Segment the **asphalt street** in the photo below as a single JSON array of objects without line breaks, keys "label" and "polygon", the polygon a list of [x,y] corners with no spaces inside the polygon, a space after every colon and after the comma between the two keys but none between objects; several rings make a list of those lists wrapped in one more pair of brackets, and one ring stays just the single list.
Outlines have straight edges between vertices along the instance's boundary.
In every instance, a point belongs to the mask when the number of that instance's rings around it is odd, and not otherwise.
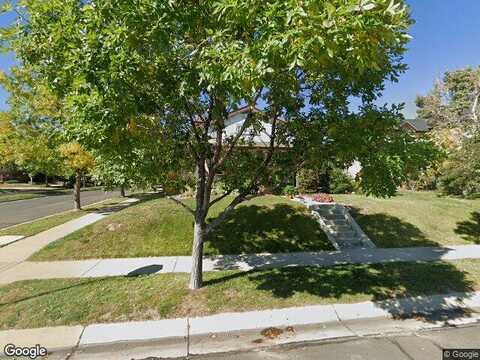
[{"label": "asphalt street", "polygon": [[[52,195],[38,198],[22,200],[0,203],[0,229],[46,216],[69,210],[73,208],[73,194],[67,194],[65,195]],[[98,191],[83,191],[81,194],[81,200],[82,206],[101,201],[114,196],[118,195],[118,192],[105,192],[100,190]]]},{"label": "asphalt street", "polygon": [[357,338],[349,341],[306,344],[294,347],[284,347],[232,354],[231,353],[216,355],[193,356],[188,359],[193,360],[274,360],[357,360],[441,360],[443,349],[451,348],[480,349],[480,324],[470,327],[445,329],[418,333],[407,335],[372,338]]}]

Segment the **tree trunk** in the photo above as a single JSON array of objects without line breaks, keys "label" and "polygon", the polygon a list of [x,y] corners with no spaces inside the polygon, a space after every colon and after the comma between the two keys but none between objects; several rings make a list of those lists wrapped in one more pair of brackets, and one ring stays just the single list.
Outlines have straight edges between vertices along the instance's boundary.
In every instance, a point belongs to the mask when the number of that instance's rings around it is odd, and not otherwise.
[{"label": "tree trunk", "polygon": [[49,175],[45,174],[45,185],[47,188],[49,184],[48,183],[48,176]]},{"label": "tree trunk", "polygon": [[32,184],[33,186],[33,176],[32,175],[28,175],[30,180],[29,182],[31,186]]},{"label": "tree trunk", "polygon": [[198,289],[202,287],[203,277],[203,248],[205,233],[205,221],[196,221],[194,228],[194,238],[192,252],[192,264],[190,280],[189,288],[193,290]]},{"label": "tree trunk", "polygon": [[4,174],[2,173],[0,173],[0,183],[4,183]]},{"label": "tree trunk", "polygon": [[74,210],[81,210],[80,194],[81,184],[81,172],[77,171],[75,175],[74,194]]},{"label": "tree trunk", "polygon": [[121,197],[125,197],[126,195],[125,189],[125,185],[123,184],[121,184],[120,189],[120,191]]}]

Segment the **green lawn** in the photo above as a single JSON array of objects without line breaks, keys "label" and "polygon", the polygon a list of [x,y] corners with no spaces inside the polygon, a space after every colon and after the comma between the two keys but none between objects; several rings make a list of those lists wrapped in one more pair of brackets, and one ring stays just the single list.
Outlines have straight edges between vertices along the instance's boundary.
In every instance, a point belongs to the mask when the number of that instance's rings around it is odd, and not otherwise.
[{"label": "green lawn", "polygon": [[358,195],[335,195],[336,200],[352,207],[352,214],[365,232],[379,247],[440,246],[438,245],[480,244],[480,199],[470,200],[441,196],[433,192],[400,192],[398,196],[388,199],[379,199]]},{"label": "green lawn", "polygon": [[67,279],[24,281],[11,284],[0,288],[0,329],[23,328],[108,322],[170,318],[202,315],[234,311],[245,311],[317,304],[344,303],[384,300],[407,296],[414,296],[440,293],[480,291],[480,260],[464,260],[453,262],[410,263],[397,263],[370,265],[353,265],[324,268],[290,268],[245,272],[229,271],[205,273],[205,288],[192,292],[187,289],[188,274],[169,274],[145,276],[134,278],[123,277],[95,279]]},{"label": "green lawn", "polygon": [[[134,257],[184,255],[190,255],[193,235],[193,218],[184,208],[165,198],[160,198],[145,202],[124,210],[55,242],[33,255],[32,260],[47,260]],[[205,245],[205,254],[240,254],[266,252],[286,252],[324,250],[333,249],[317,222],[309,215],[309,211],[298,203],[279,196],[265,196],[254,199],[239,206],[225,222],[212,233]],[[215,216],[227,205],[229,198],[212,207],[210,216]],[[192,203],[192,199],[186,201]]]},{"label": "green lawn", "polygon": [[116,204],[125,199],[119,197],[106,200],[100,203],[86,206],[80,211],[68,211],[40,219],[32,222],[11,227],[0,231],[0,236],[5,235],[17,235],[30,236],[75,219],[80,217],[90,212],[98,211],[106,207]]}]

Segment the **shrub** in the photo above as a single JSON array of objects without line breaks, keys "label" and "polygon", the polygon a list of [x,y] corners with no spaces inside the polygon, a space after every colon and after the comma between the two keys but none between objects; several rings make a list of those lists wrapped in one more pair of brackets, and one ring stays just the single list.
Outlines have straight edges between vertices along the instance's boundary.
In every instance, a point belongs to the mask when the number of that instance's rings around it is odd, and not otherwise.
[{"label": "shrub", "polygon": [[283,194],[294,197],[292,196],[298,195],[298,191],[297,188],[291,185],[288,185],[283,188]]},{"label": "shrub", "polygon": [[355,184],[353,179],[347,174],[342,170],[338,168],[334,168],[331,172],[330,177],[330,192],[336,194],[340,194],[351,193],[355,188]]},{"label": "shrub", "polygon": [[480,137],[475,139],[473,139],[468,142],[459,150],[452,155],[442,166],[442,174],[439,180],[440,187],[443,192],[447,194],[469,197],[474,197],[480,194]]},{"label": "shrub", "polygon": [[[314,169],[301,169],[298,173],[297,179],[299,191],[302,193],[315,193],[321,189],[322,181],[322,176],[326,176],[320,170]],[[325,191],[325,189],[322,190]]]}]

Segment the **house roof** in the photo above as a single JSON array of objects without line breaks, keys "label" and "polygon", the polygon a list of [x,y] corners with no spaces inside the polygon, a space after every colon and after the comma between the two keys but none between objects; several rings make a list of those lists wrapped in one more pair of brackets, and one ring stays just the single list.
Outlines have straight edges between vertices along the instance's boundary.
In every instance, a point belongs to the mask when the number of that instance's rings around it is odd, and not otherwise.
[{"label": "house roof", "polygon": [[430,127],[426,121],[422,119],[406,119],[402,122],[401,126],[405,127],[409,127],[412,129],[417,132],[428,132],[430,129]]},{"label": "house roof", "polygon": [[[244,113],[248,113],[250,111],[250,107],[247,105],[248,106],[244,106],[236,110],[229,113],[228,116],[229,118],[234,116],[238,114]],[[263,111],[257,108],[258,107],[253,107],[252,112],[256,113],[261,112]]]}]

